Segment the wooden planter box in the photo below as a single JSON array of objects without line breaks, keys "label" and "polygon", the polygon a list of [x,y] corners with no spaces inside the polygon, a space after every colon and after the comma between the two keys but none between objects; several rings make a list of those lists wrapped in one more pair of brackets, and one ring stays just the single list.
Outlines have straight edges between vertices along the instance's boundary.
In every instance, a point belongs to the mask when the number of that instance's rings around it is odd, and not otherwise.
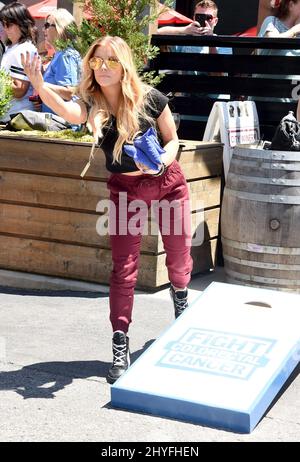
[{"label": "wooden planter box", "polygon": [[[109,241],[108,236],[99,236],[96,231],[96,223],[100,214],[95,210],[99,200],[109,197],[106,187],[107,172],[105,168],[104,156],[100,150],[95,154],[95,159],[85,178],[81,180],[80,173],[88,160],[91,147],[90,143],[82,143],[5,135],[0,136],[0,268],[108,284],[112,265]],[[192,222],[195,230],[201,212],[194,210],[199,199],[204,201],[205,241],[200,247],[193,247],[194,268],[193,273],[202,272],[215,266],[219,219],[222,163],[222,145],[218,143],[210,143],[186,141],[179,151],[178,158],[189,183],[192,201]],[[154,289],[168,282],[167,271],[165,265],[165,255],[160,236],[143,236],[138,287]]]}]

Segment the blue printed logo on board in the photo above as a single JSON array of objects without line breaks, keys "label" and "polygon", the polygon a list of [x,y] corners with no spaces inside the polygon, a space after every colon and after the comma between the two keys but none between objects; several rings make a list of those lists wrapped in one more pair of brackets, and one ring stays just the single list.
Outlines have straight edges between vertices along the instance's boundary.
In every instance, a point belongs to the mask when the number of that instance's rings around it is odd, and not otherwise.
[{"label": "blue printed logo on board", "polygon": [[165,348],[167,351],[158,362],[157,366],[191,371],[205,373],[238,379],[247,380],[250,378],[257,368],[265,367],[269,362],[268,355],[276,343],[276,340],[267,338],[242,335],[234,333],[202,329],[198,329],[190,328],[177,340],[168,343]]}]

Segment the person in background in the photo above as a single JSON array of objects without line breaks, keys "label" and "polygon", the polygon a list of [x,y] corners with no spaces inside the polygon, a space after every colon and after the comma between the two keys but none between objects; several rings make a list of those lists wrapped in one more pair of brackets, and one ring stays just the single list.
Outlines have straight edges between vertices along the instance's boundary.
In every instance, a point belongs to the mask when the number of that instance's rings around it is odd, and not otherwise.
[{"label": "person in background", "polygon": [[300,122],[300,99],[298,99],[297,108],[296,117],[298,122]]},{"label": "person in background", "polygon": [[[202,0],[194,6],[193,22],[185,26],[165,26],[158,29],[156,34],[163,35],[184,35],[207,36],[211,36],[215,35],[214,30],[219,21],[218,14],[218,8],[215,2],[211,0]],[[223,47],[188,45],[183,46],[177,45],[170,47],[171,52],[188,53],[211,54],[232,54],[232,48]],[[223,72],[217,72],[209,73],[202,71],[188,71],[179,71],[176,73],[187,75],[203,75],[222,76]],[[230,97],[229,95],[217,94],[197,93],[198,96],[203,98],[228,100]],[[202,20],[202,27],[196,19],[198,14],[205,15]],[[164,70],[163,73],[174,73],[174,71]],[[197,116],[193,119],[197,121]],[[185,92],[180,94],[184,96]],[[180,117],[184,119],[185,115]]]},{"label": "person in background", "polygon": [[10,120],[10,114],[18,113],[26,109],[33,109],[33,105],[28,99],[32,91],[29,80],[24,71],[21,62],[21,54],[28,52],[32,57],[37,51],[36,45],[37,41],[37,30],[35,22],[26,6],[18,2],[13,2],[1,8],[0,15],[0,21],[7,37],[5,51],[2,57],[1,67],[9,73],[13,80],[12,88],[13,90],[13,98],[9,109],[6,114],[2,117],[1,121],[6,122]]},{"label": "person in background", "polygon": [[[52,59],[46,69],[43,77],[46,84],[60,95],[64,100],[70,100],[73,96],[75,88],[80,80],[81,70],[81,58],[79,53],[72,45],[68,45],[64,50],[57,50],[56,40],[60,39],[71,42],[76,39],[74,31],[69,28],[76,28],[75,20],[71,13],[65,9],[59,8],[48,15],[44,24],[45,47],[52,47],[55,52]],[[51,108],[43,103],[41,108],[42,112],[53,112]]]},{"label": "person in background", "polygon": [[38,44],[38,52],[41,58],[43,71],[44,73],[46,69],[50,63],[55,53],[55,50],[50,43],[44,40]]},{"label": "person in background", "polygon": [[[165,26],[158,29],[156,34],[163,35],[189,35],[210,36],[215,35],[214,30],[219,20],[218,17],[218,8],[215,2],[210,0],[202,0],[195,5],[193,17],[193,22],[185,26]],[[215,53],[232,54],[232,50],[227,48],[218,47],[196,46],[176,46],[173,51],[188,53],[200,53],[204,54],[211,53]],[[206,15],[206,19],[204,19],[203,26],[197,21],[195,16],[199,14]]]},{"label": "person in background", "polygon": [[[274,15],[266,17],[261,26],[258,36],[261,37],[270,37],[295,38],[300,32],[300,0],[272,0],[270,3],[273,9]],[[296,51],[299,56],[299,50],[295,50],[265,49],[263,50],[258,50],[258,54],[265,55],[273,54],[282,55],[289,55],[294,56]]]},{"label": "person in background", "polygon": [[[261,37],[268,37],[295,38],[300,32],[300,0],[272,0],[270,3],[275,15],[266,17],[261,26],[258,36]],[[300,57],[300,49],[257,49],[255,54],[262,55],[274,55]],[[274,74],[255,74],[254,77],[263,78],[271,78],[278,79],[278,78],[294,80],[296,81],[300,79],[300,75],[275,75],[276,69],[274,69]],[[292,102],[292,98],[277,98],[273,97],[271,101],[286,102]],[[267,98],[257,96],[249,98],[252,100],[263,101]],[[266,99],[270,101],[270,98]]]},{"label": "person in background", "polygon": [[[164,221],[163,213],[159,213],[159,223],[166,254],[166,263],[171,284],[170,292],[174,305],[175,317],[179,316],[188,305],[188,292],[187,288],[192,270],[189,196],[187,184],[176,158],[179,145],[175,124],[168,103],[168,98],[158,91],[142,82],[136,70],[131,49],[122,38],[106,36],[95,41],[89,49],[83,61],[83,77],[78,89],[81,100],[65,102],[44,83],[40,68],[40,59],[35,56],[32,62],[28,53],[22,60],[26,73],[45,104],[49,106],[63,118],[74,124],[84,123],[88,120],[106,158],[106,166],[111,175],[108,180],[111,202],[114,206],[115,214],[109,213],[109,226],[113,265],[110,283],[110,317],[113,333],[112,343],[113,351],[113,362],[107,376],[107,382],[112,383],[120,377],[129,366],[129,340],[127,334],[131,321],[135,286],[137,280],[142,232],[148,213],[147,209],[154,199],[162,205],[177,203],[175,208],[172,204],[170,216]],[[138,133],[145,133],[151,127],[157,127],[160,133],[164,150],[156,169],[150,169],[126,154],[124,144],[133,144]],[[143,213],[138,212],[139,230],[129,224],[136,219],[136,213],[132,211],[132,204],[138,200],[144,204]],[[124,195],[128,199],[120,212],[121,199]],[[123,221],[124,212],[128,220]]]},{"label": "person in background", "polygon": [[[2,24],[0,21],[0,66],[1,64],[2,57],[5,51],[5,46],[4,44],[7,38]],[[4,5],[1,1],[0,4],[0,12]]]},{"label": "person in background", "polygon": [[[165,26],[158,29],[156,34],[163,35],[186,35],[207,36],[211,36],[215,35],[214,30],[219,20],[218,15],[218,8],[215,2],[211,0],[202,0],[195,5],[193,18],[193,22],[186,26]],[[187,45],[183,46],[177,45],[171,47],[171,51],[183,53],[218,54],[232,54],[232,49],[224,47],[215,47]],[[207,74],[206,72],[194,71],[180,71],[181,74],[190,74],[194,75]],[[205,15],[206,19],[203,18],[203,22],[202,27],[196,19],[197,14]],[[220,98],[224,96],[222,95],[213,95],[199,94],[199,96],[217,97]],[[209,75],[214,75],[218,76],[223,74],[221,73],[212,73]],[[224,95],[225,99],[228,99],[228,95]],[[170,73],[167,69],[165,72]]]}]

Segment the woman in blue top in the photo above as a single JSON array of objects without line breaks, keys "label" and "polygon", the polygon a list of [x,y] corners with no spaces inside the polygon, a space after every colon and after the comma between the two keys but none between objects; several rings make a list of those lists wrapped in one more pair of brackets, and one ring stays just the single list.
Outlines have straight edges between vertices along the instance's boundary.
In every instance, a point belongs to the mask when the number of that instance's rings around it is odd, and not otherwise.
[{"label": "woman in blue top", "polygon": [[[75,26],[75,21],[73,16],[65,9],[61,8],[56,10],[47,17],[44,26],[45,41],[49,43],[56,51],[52,60],[48,66],[43,76],[44,80],[50,88],[59,93],[66,101],[72,99],[74,87],[76,87],[80,79],[81,67],[81,58],[79,52],[75,50],[72,46],[68,46],[63,50],[57,50],[56,43],[57,39],[70,40],[74,40],[75,38],[72,31],[68,30],[70,26]],[[42,103],[42,112],[54,112],[47,106]]]}]

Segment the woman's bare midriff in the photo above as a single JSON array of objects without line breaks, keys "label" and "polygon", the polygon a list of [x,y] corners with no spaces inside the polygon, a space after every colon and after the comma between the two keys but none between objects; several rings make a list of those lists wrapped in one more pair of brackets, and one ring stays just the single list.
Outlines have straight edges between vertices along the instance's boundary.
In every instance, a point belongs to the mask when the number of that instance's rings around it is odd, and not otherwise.
[{"label": "woman's bare midriff", "polygon": [[133,176],[137,176],[144,175],[144,173],[140,171],[134,171],[136,172],[131,172],[123,173],[123,172],[120,174],[124,175]]}]

